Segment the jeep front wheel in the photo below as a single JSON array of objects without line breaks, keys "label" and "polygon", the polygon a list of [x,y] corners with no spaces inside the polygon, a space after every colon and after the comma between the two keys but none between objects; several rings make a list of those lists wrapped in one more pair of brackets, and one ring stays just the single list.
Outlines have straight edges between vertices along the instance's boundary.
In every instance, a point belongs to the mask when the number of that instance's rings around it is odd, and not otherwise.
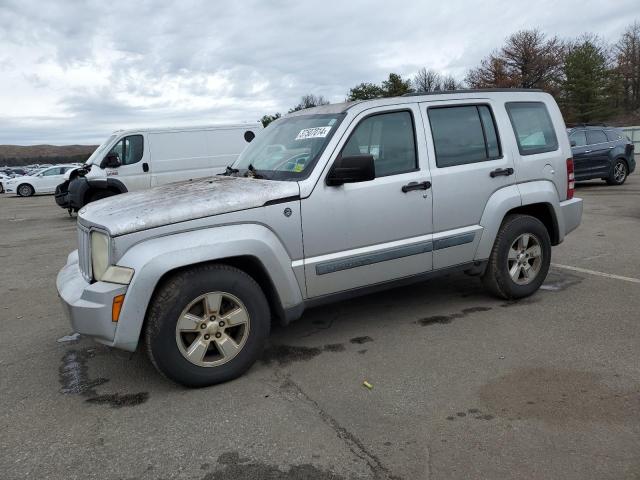
[{"label": "jeep front wheel", "polygon": [[495,295],[507,299],[513,299],[525,297],[534,293],[544,281],[549,269],[551,257],[551,244],[548,231],[542,222],[534,217],[526,215],[510,215],[505,218],[496,238],[486,271],[483,276],[483,283],[488,290]]},{"label": "jeep front wheel", "polygon": [[242,271],[226,265],[215,264],[195,267],[172,276],[163,283],[153,297],[149,310],[145,331],[145,340],[149,357],[158,370],[172,380],[190,387],[202,387],[227,381],[242,375],[260,357],[270,330],[270,315],[268,303],[260,286],[248,275]]}]

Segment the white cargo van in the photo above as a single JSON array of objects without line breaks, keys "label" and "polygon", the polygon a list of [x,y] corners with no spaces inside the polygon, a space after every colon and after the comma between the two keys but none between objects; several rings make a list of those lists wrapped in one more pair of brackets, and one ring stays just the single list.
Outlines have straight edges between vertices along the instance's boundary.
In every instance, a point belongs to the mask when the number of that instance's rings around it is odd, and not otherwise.
[{"label": "white cargo van", "polygon": [[223,172],[237,157],[262,128],[261,123],[211,126],[122,130],[116,131],[102,144],[98,147],[81,168],[68,172],[63,183],[56,188],[56,203],[69,211],[76,211],[89,202],[124,192],[142,190],[158,185],[210,176]]}]

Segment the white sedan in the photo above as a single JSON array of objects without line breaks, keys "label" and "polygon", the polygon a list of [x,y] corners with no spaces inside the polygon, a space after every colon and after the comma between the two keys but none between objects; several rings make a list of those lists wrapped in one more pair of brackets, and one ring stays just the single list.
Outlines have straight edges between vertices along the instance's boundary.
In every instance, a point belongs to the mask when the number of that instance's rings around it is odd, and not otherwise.
[{"label": "white sedan", "polygon": [[4,174],[0,173],[0,193],[4,193],[5,189],[4,190],[4,185],[7,181],[11,180],[12,177],[9,176]]},{"label": "white sedan", "polygon": [[58,165],[42,169],[29,175],[13,178],[7,181],[3,181],[5,192],[16,194],[20,196],[27,197],[36,194],[55,193],[55,189],[59,184],[64,182],[64,175],[66,171],[77,168],[77,165],[66,164],[64,165]]}]

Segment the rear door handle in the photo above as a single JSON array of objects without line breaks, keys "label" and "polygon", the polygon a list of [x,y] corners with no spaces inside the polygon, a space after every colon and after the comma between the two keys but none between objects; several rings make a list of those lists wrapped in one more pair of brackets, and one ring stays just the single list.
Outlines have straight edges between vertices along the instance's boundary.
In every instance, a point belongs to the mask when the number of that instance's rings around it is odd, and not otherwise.
[{"label": "rear door handle", "polygon": [[425,182],[410,182],[409,184],[402,186],[402,192],[406,193],[413,190],[428,190],[431,186],[431,182],[427,181],[423,181]]},{"label": "rear door handle", "polygon": [[142,164],[143,170],[144,172],[148,172],[149,171],[149,167],[148,162],[147,164],[146,162]]},{"label": "rear door handle", "polygon": [[511,168],[500,168],[494,170],[490,172],[490,177],[494,178],[498,176],[509,176],[513,174],[515,169]]}]

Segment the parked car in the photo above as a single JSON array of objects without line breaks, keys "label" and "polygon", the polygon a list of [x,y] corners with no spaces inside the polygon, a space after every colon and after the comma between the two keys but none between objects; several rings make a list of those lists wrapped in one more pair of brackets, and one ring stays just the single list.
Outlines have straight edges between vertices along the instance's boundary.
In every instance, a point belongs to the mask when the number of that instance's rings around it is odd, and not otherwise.
[{"label": "parked car", "polygon": [[604,180],[610,185],[620,185],[624,183],[629,174],[635,170],[634,145],[621,129],[612,127],[583,125],[568,129],[568,133],[573,154],[575,170],[575,177],[577,181],[599,178]]},{"label": "parked car", "polygon": [[490,293],[513,300],[534,294],[548,274],[552,245],[557,245],[581,222],[582,200],[575,197],[571,150],[561,114],[552,96],[537,90],[451,92],[328,105],[289,114],[264,130],[223,175],[198,181],[179,183],[121,195],[85,206],[78,213],[79,250],[72,252],[57,278],[57,289],[69,313],[74,330],[113,347],[133,351],[143,341],[154,365],[168,377],[187,386],[204,386],[236,378],[249,368],[261,354],[273,319],[285,324],[299,318],[306,308],[456,271],[479,275]]},{"label": "parked car", "polygon": [[178,181],[206,177],[222,172],[226,166],[232,164],[241,152],[263,126],[259,123],[180,128],[123,130],[114,132],[104,143],[97,148],[82,167],[69,172],[64,182],[56,190],[56,204],[70,212],[78,210],[89,202],[126,192],[148,189],[155,186]]},{"label": "parked car", "polygon": [[11,177],[3,173],[0,173],[0,193],[4,193],[4,183],[5,183],[13,177]]},{"label": "parked car", "polygon": [[64,173],[70,169],[77,168],[73,165],[65,164],[42,169],[29,175],[15,177],[7,181],[5,185],[5,189],[6,193],[13,193],[23,197],[27,197],[36,194],[54,193],[56,187],[64,178]]}]

